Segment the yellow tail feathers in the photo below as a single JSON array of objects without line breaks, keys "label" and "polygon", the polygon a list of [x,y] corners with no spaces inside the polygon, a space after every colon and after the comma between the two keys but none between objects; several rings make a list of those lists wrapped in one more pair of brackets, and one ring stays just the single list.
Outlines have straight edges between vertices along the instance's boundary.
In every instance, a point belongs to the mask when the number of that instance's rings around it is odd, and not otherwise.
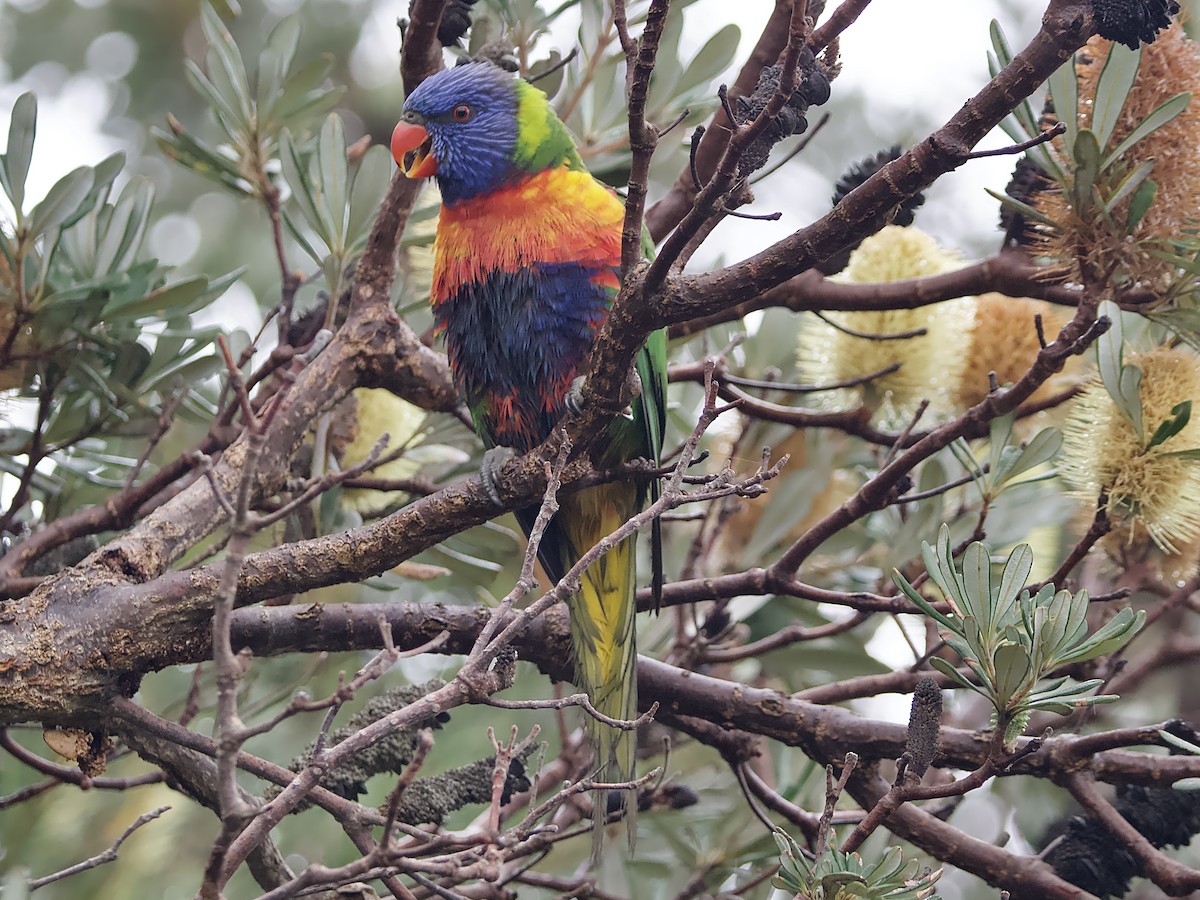
[{"label": "yellow tail feathers", "polygon": [[[636,674],[635,605],[635,540],[628,538],[585,570],[580,591],[571,597],[570,606],[577,685],[588,694],[594,708],[611,719],[632,720],[638,717]],[[587,490],[564,499],[557,518],[579,555],[616,529],[636,512],[636,497],[628,485],[611,484]],[[597,779],[608,783],[630,781],[635,777],[636,731],[615,728],[588,717],[588,726],[596,752]],[[637,802],[636,791],[611,792],[617,799],[617,808],[624,810],[629,845],[632,850],[635,842]],[[595,796],[593,855],[598,856],[602,847],[609,803],[608,791]]]}]

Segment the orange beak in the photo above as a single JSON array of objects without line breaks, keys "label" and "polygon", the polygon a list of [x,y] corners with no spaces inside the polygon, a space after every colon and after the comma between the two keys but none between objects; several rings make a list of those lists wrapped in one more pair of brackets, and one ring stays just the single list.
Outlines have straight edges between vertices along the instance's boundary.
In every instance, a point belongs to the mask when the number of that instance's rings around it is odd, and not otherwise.
[{"label": "orange beak", "polygon": [[423,126],[402,121],[395,127],[391,140],[391,148],[392,154],[401,170],[408,178],[417,179],[431,176],[437,173],[437,162],[432,153],[431,138]]}]

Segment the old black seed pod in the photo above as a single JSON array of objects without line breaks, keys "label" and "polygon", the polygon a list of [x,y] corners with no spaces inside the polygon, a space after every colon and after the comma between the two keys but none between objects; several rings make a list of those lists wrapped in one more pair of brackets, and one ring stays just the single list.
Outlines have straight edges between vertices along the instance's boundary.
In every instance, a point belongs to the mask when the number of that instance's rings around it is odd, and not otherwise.
[{"label": "old black seed pod", "polygon": [[1154,41],[1159,30],[1169,27],[1172,15],[1179,13],[1179,4],[1173,0],[1093,0],[1092,4],[1100,36],[1126,45],[1131,49],[1136,49],[1140,42],[1150,43]]}]

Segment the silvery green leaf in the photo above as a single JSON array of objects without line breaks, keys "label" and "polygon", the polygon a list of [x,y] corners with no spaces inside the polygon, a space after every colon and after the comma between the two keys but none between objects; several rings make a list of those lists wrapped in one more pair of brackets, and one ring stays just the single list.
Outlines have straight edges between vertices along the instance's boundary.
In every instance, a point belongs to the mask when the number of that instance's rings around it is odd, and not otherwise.
[{"label": "silvery green leaf", "polygon": [[1189,792],[1200,791],[1200,778],[1183,778],[1172,784],[1172,789],[1182,791]]},{"label": "silvery green leaf", "polygon": [[1120,142],[1103,160],[1101,171],[1105,170],[1129,149],[1146,136],[1169,122],[1180,114],[1188,106],[1192,94],[1185,92],[1176,95],[1163,103],[1153,111]]},{"label": "silvery green leaf", "polygon": [[94,171],[89,167],[84,166],[76,169],[66,175],[53,185],[43,200],[35,206],[30,215],[30,233],[34,236],[42,235],[64,223],[76,213],[91,190],[94,180]]},{"label": "silvery green leaf", "polygon": [[[1090,607],[1089,596],[1087,590],[1082,590],[1071,595],[1069,606],[1069,618],[1064,633],[1064,637],[1060,647],[1055,654],[1076,646],[1086,637],[1088,627],[1087,616]],[[1059,665],[1056,659],[1055,665]]]},{"label": "silvery green leaf", "polygon": [[984,469],[975,456],[968,442],[960,437],[947,446],[950,452],[982,491],[980,484],[986,477]]},{"label": "silvery green leaf", "polygon": [[1123,45],[1112,43],[1109,52],[1097,83],[1092,116],[1092,128],[1095,132],[1100,147],[1106,147],[1117,123],[1137,74],[1141,57],[1141,47],[1131,50]]},{"label": "silvery green leaf", "polygon": [[280,120],[298,128],[305,126],[309,121],[319,118],[334,110],[347,90],[343,85],[329,88],[321,88],[307,93],[297,98],[295,103],[280,112]]},{"label": "silvery green leaf", "polygon": [[1110,326],[1099,338],[1096,343],[1098,371],[1103,385],[1115,402],[1119,402],[1120,394],[1120,380],[1123,363],[1123,343],[1122,312],[1117,305],[1108,300],[1104,300],[1098,305],[1098,316],[1109,318]]},{"label": "silvery green leaf", "polygon": [[1188,423],[1191,415],[1192,400],[1184,400],[1174,406],[1171,410],[1171,416],[1157,427],[1146,446],[1147,450],[1162,444],[1179,434]]},{"label": "silvery green leaf", "polygon": [[300,35],[300,25],[298,16],[288,16],[281,20],[272,30],[258,59],[256,94],[257,98],[256,108],[260,115],[265,112],[278,94],[294,59]]},{"label": "silvery green leaf", "polygon": [[969,607],[964,610],[964,614],[976,617],[983,634],[989,634],[992,629],[991,581],[990,572],[991,561],[987,549],[980,542],[974,542],[967,547],[964,554],[962,568],[964,588],[963,597]]},{"label": "silvery green leaf", "polygon": [[319,187],[313,183],[307,161],[302,157],[289,132],[285,129],[280,136],[280,157],[283,175],[292,192],[292,196],[309,226],[313,228],[327,247],[333,247],[333,239],[330,230],[332,224],[327,221],[322,213]]},{"label": "silvery green leaf", "polygon": [[1011,413],[994,418],[989,425],[989,466],[990,474],[993,485],[1002,483],[1005,479],[1003,459],[1005,449],[1008,445],[1012,435],[1012,428],[1015,416]]},{"label": "silvery green leaf", "polygon": [[385,193],[393,172],[394,167],[389,150],[380,144],[368,149],[360,161],[352,180],[347,227],[348,240],[354,248],[365,241],[379,205],[379,200]]},{"label": "silvery green leaf", "polygon": [[959,631],[969,649],[966,653],[962,653],[962,648],[955,647],[956,651],[967,661],[973,658],[981,660],[985,659],[988,647],[983,640],[983,635],[977,617],[969,614],[960,618]]},{"label": "silvery green leaf", "polygon": [[[1145,248],[1146,253],[1191,273],[1197,272],[1200,259],[1197,255],[1185,255],[1150,245]],[[1157,311],[1143,315],[1147,318],[1157,317]]]},{"label": "silvery green leaf", "polygon": [[272,101],[278,94],[282,80],[283,73],[278,57],[278,51],[268,44],[260,51],[257,62],[257,71],[255,103],[255,111],[264,111],[268,109]]},{"label": "silvery green leaf", "polygon": [[1028,220],[1044,225],[1051,226],[1055,224],[1053,220],[1037,209],[1007,194],[995,191],[989,188],[985,188],[986,192],[1004,206],[1009,208],[1018,213]]},{"label": "silvery green leaf", "polygon": [[874,866],[867,870],[865,874],[868,880],[873,883],[892,878],[905,868],[906,864],[900,847],[894,846],[888,848]]},{"label": "silvery green leaf", "polygon": [[705,43],[688,64],[682,67],[681,77],[669,95],[674,96],[701,86],[705,86],[729,66],[737,50],[741,37],[741,32],[736,24],[728,24],[722,28]]},{"label": "silvery green leaf", "polygon": [[328,93],[320,88],[331,72],[334,60],[332,55],[327,53],[318,56],[289,75],[284,81],[278,93],[265,113],[259,110],[266,130],[274,129],[290,123],[290,119],[316,100]]},{"label": "silvery green leaf", "polygon": [[1072,197],[1077,213],[1082,215],[1094,205],[1094,186],[1101,170],[1100,148],[1096,135],[1088,129],[1081,129],[1075,137],[1073,156],[1074,168],[1072,190]]},{"label": "silvery green leaf", "polygon": [[563,56],[557,49],[551,49],[545,59],[539,60],[530,65],[527,75],[530,81],[551,99],[557,95],[563,83],[565,75],[565,69],[562,65]]},{"label": "silvery green leaf", "polygon": [[1140,392],[1142,373],[1140,368],[1132,364],[1127,364],[1122,367],[1120,376],[1118,406],[1123,412],[1133,425],[1140,444],[1145,441],[1143,414]]},{"label": "silvery green leaf", "polygon": [[1124,646],[1144,625],[1146,617],[1146,610],[1139,610],[1135,613],[1132,609],[1126,608],[1119,611],[1116,616],[1104,625],[1085,641],[1080,644],[1072,651],[1060,657],[1057,664],[1066,665],[1084,661],[1108,654]]},{"label": "silvery green leaf", "polygon": [[1033,554],[1029,544],[1021,544],[1013,549],[1006,561],[1002,572],[995,610],[995,619],[999,624],[1008,621],[1010,611],[1025,585],[1032,570]]},{"label": "silvery green leaf", "polygon": [[970,645],[965,638],[961,623],[959,621],[953,630],[940,631],[940,636],[944,639],[947,645],[965,662],[975,670],[978,671],[979,656],[977,650]]},{"label": "silvery green leaf", "polygon": [[930,658],[930,666],[945,675],[958,684],[963,687],[982,694],[984,693],[979,687],[964,676],[950,662],[939,657],[934,656]]},{"label": "silvery green leaf", "polygon": [[1049,77],[1048,83],[1053,106],[1059,119],[1067,126],[1064,136],[1064,145],[1068,159],[1074,158],[1076,137],[1078,132],[1077,110],[1078,106],[1078,85],[1075,67],[1075,59],[1073,55]]},{"label": "silvery green leaf", "polygon": [[328,230],[330,249],[344,249],[348,214],[349,173],[344,128],[341,117],[335,113],[327,117],[321,128],[317,148],[317,173],[320,180],[314,184],[318,191],[317,201]]},{"label": "silvery green leaf", "polygon": [[159,147],[166,156],[206,178],[237,194],[244,196],[254,194],[254,187],[237,171],[236,162],[215,148],[185,132],[169,133],[153,127],[151,133]]},{"label": "silvery green leaf", "polygon": [[1200,746],[1193,743],[1164,730],[1159,730],[1158,735],[1164,742],[1178,749],[1194,755],[1200,756]]},{"label": "silvery green leaf", "polygon": [[1137,190],[1148,178],[1154,167],[1156,161],[1152,159],[1144,161],[1129,172],[1113,192],[1106,202],[1104,207],[1106,212],[1112,213],[1118,205]]},{"label": "silvery green leaf", "polygon": [[996,57],[1002,67],[1006,67],[1012,62],[1013,54],[1009,43],[998,20],[992,19],[989,24],[989,38]]},{"label": "silvery green leaf", "polygon": [[1091,679],[1080,682],[1073,682],[1066,677],[1057,680],[1052,684],[1030,694],[1029,705],[1047,702],[1063,702],[1074,703],[1082,696],[1103,684],[1103,679]]},{"label": "silvery green leaf", "polygon": [[996,649],[994,656],[995,682],[994,687],[997,699],[1006,710],[1015,696],[1024,690],[1027,680],[1032,675],[1029,652],[1018,644],[1005,643]]},{"label": "silvery green leaf", "polygon": [[[946,599],[953,607],[957,605],[957,592],[955,582],[942,571],[937,549],[926,542],[922,542],[922,558],[929,576],[941,590]],[[943,524],[941,530],[948,534],[948,527]],[[962,613],[962,608],[958,607],[955,612]]]},{"label": "silvery green leaf", "polygon": [[106,306],[103,314],[134,318],[149,315],[165,316],[172,313],[192,311],[189,305],[205,296],[208,286],[207,276],[194,276],[162,287],[133,302]]},{"label": "silvery green leaf", "polygon": [[957,630],[958,626],[957,622],[936,610],[911,584],[899,570],[893,568],[891,575],[893,581],[904,594],[927,615],[944,627],[953,630]]},{"label": "silvery green leaf", "polygon": [[140,248],[148,224],[149,216],[155,193],[153,184],[145,178],[134,178],[128,183],[114,206],[97,244],[93,270],[96,275],[122,271],[131,265]]},{"label": "silvery green leaf", "polygon": [[[236,107],[224,93],[196,63],[189,59],[184,61],[185,76],[196,91],[202,95],[217,116],[228,136],[233,137],[239,130],[239,115]],[[243,128],[245,122],[240,124]]]},{"label": "silvery green leaf", "polygon": [[321,267],[325,276],[327,288],[331,295],[335,296],[340,292],[345,272],[345,262],[338,253],[331,253],[321,262]]},{"label": "silvery green leaf", "polygon": [[965,580],[955,564],[953,550],[951,545],[949,527],[943,524],[939,530],[937,549],[938,556],[942,572],[953,592],[952,597],[962,598],[966,590]]},{"label": "silvery green leaf", "polygon": [[286,228],[302,249],[317,265],[322,265],[326,254],[317,250],[309,240],[303,229],[298,226],[286,209],[281,211],[281,217]]},{"label": "silvery green leaf", "polygon": [[1126,234],[1132,234],[1135,230],[1151,207],[1157,195],[1157,183],[1149,178],[1138,186],[1128,208],[1126,220]]},{"label": "silvery green leaf", "polygon": [[1025,446],[1009,471],[1008,476],[1010,480],[1051,460],[1058,452],[1061,447],[1063,438],[1062,433],[1058,428],[1048,427],[1038,432]]},{"label": "silvery green leaf", "polygon": [[12,109],[7,142],[7,151],[0,169],[5,192],[11,200],[19,221],[23,212],[26,182],[32,157],[36,134],[37,104],[35,95],[30,91],[19,96]]},{"label": "silvery green leaf", "polygon": [[210,62],[210,76],[215,83],[223,81],[228,92],[226,98],[235,108],[238,114],[237,122],[241,126],[248,126],[252,115],[249,85],[243,61],[230,33],[210,3],[203,3],[200,10],[200,22],[211,52],[207,57]]},{"label": "silvery green leaf", "polygon": [[1096,695],[1088,697],[1080,697],[1065,700],[1053,699],[1040,700],[1028,703],[1024,708],[1026,712],[1039,711],[1054,713],[1060,715],[1069,715],[1079,710],[1102,704],[1112,703],[1120,698],[1116,695]]}]

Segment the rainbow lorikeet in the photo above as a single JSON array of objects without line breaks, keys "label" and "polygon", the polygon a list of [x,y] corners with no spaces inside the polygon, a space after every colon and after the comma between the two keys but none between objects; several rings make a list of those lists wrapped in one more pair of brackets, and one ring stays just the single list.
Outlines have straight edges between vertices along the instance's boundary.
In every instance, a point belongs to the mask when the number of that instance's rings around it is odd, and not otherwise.
[{"label": "rainbow lorikeet", "polygon": [[[618,290],[624,206],[617,195],[588,174],[571,137],[541,90],[489,63],[469,63],[431,76],[410,94],[392,138],[392,153],[409,178],[435,176],[443,198],[435,246],[431,304],[457,382],[484,445],[526,452],[543,442],[559,419]],[[600,712],[614,719],[636,719],[635,542],[627,539],[588,568],[569,603],[577,682]],[[542,565],[556,582],[594,545],[638,512],[658,484],[630,480],[590,488],[565,496],[538,549]],[[599,465],[612,466],[634,458],[658,460],[665,422],[665,333],[654,334],[636,360],[641,391],[627,412],[613,421],[596,456]],[[589,719],[602,782],[628,781],[634,776],[635,735]],[[632,846],[636,804],[622,791]],[[607,803],[596,813],[595,850],[600,848]],[[527,534],[536,517],[536,507],[516,514]]]}]

